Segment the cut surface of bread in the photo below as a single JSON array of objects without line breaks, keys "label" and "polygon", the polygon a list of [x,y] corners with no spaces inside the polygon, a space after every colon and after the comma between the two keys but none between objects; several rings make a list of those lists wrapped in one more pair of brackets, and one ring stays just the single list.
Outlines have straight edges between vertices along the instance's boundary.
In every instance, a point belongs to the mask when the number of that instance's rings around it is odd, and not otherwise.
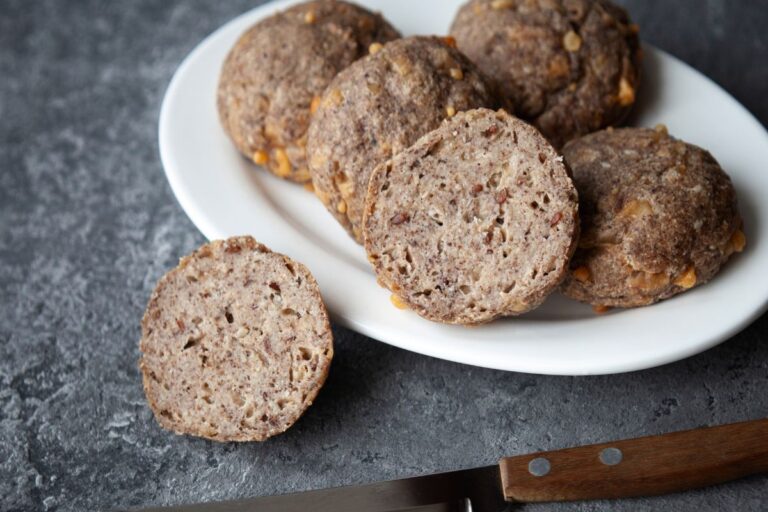
[{"label": "cut surface of bread", "polygon": [[578,230],[577,195],[562,159],[536,129],[504,112],[479,109],[459,114],[374,171],[368,191],[364,223],[365,247],[379,280],[395,294],[395,303],[402,303],[426,318],[440,322],[460,324],[480,324],[501,316],[519,315],[540,305],[562,280],[574,249]]},{"label": "cut surface of bread", "polygon": [[268,249],[250,237],[238,237],[207,244],[181,260],[180,265],[161,278],[151,297],[142,322],[140,369],[148,402],[161,426],[177,433],[199,436],[218,441],[260,441],[284,431],[292,425],[312,403],[326,378],[333,354],[332,336],[327,313],[314,278],[304,266]]}]

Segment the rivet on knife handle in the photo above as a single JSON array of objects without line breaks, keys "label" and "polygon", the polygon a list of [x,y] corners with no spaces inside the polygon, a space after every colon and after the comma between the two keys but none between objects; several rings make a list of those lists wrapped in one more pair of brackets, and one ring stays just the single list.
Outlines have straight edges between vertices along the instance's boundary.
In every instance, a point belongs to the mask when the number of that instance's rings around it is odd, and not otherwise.
[{"label": "rivet on knife handle", "polygon": [[508,501],[531,502],[621,498],[671,493],[720,483],[758,473],[768,472],[768,419],[760,420],[602,444],[501,459],[500,464],[503,492]]}]

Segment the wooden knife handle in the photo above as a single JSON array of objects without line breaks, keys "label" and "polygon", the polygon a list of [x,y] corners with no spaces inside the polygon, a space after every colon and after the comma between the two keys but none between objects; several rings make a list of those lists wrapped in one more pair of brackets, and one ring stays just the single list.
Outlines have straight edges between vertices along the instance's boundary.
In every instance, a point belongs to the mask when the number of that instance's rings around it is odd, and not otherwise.
[{"label": "wooden knife handle", "polygon": [[507,501],[530,502],[623,498],[671,493],[720,483],[758,473],[768,472],[768,419],[700,429],[529,455],[504,458],[500,462],[500,466],[504,496]]}]

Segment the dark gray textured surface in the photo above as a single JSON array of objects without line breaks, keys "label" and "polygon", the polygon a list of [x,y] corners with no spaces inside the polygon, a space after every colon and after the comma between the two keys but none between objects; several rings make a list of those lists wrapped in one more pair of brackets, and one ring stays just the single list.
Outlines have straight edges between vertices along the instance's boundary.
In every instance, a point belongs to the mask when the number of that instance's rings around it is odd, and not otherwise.
[{"label": "dark gray textured surface", "polygon": [[[178,63],[199,40],[224,22],[259,2],[241,0],[225,2],[183,1],[79,2],[4,0],[0,4],[0,428],[0,510],[86,510],[242,497],[372,480],[492,463],[498,456],[768,416],[768,318],[763,318],[728,343],[684,362],[630,375],[586,378],[541,377],[471,368],[404,352],[337,328],[337,355],[327,386],[309,413],[287,434],[263,444],[224,445],[174,436],[159,429],[145,404],[136,365],[140,315],[157,277],[203,240],[176,203],[160,169],[155,126],[163,92]],[[740,0],[626,1],[647,40],[666,49],[710,75],[768,124],[768,35],[768,2]],[[768,478],[753,478],[723,486],[669,497],[621,502],[529,506],[525,510],[765,510],[768,506]]]}]

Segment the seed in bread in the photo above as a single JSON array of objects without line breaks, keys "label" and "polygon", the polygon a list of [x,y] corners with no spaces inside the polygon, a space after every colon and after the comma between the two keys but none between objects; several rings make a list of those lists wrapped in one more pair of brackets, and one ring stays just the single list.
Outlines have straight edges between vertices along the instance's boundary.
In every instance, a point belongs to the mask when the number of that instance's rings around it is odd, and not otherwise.
[{"label": "seed in bread", "polygon": [[563,150],[566,163],[570,166],[581,201],[582,236],[571,266],[570,274],[563,286],[564,293],[572,298],[598,306],[629,307],[648,305],[710,281],[733,253],[743,250],[745,242],[734,188],[729,178],[714,158],[707,151],[669,136],[661,125],[656,130],[632,128],[601,131],[571,142]]},{"label": "seed in bread", "polygon": [[500,89],[515,104],[516,115],[536,125],[557,148],[570,139],[620,122],[625,118],[634,102],[639,82],[639,64],[640,50],[636,24],[632,25],[625,11],[607,0],[471,0],[460,9],[450,31],[461,50],[477,63],[481,70],[497,81]]},{"label": "seed in bread", "polygon": [[381,16],[349,3],[332,0],[318,0],[301,4],[262,20],[242,35],[227,57],[222,70],[218,90],[218,111],[224,128],[239,150],[248,158],[279,176],[297,182],[309,182],[305,153],[306,135],[312,111],[324,89],[337,73],[362,56],[366,55],[371,44],[387,42],[400,36],[398,32]]},{"label": "seed in bread", "polygon": [[177,433],[199,436],[218,441],[261,441],[288,429],[311,404],[325,381],[333,355],[332,336],[327,313],[313,277],[304,266],[257,243],[250,236],[209,243],[181,260],[180,265],[161,278],[150,300],[142,322],[141,357],[140,365],[146,397],[160,425]]},{"label": "seed in bread", "polygon": [[409,307],[427,319],[452,324],[480,324],[501,316],[519,315],[537,307],[562,281],[575,246],[578,229],[577,194],[560,156],[536,129],[504,112],[480,109],[458,114],[439,128],[421,138],[411,147],[377,168],[371,178],[365,209],[365,247],[379,280],[394,293],[393,302]]},{"label": "seed in bread", "polygon": [[361,224],[366,191],[370,175],[375,166],[408,147],[422,135],[439,126],[442,121],[460,111],[483,106],[496,106],[496,99],[489,86],[473,64],[444,38],[430,37],[411,37],[389,43],[340,73],[327,89],[310,126],[307,151],[312,179],[316,192],[328,209],[358,242],[362,242]]}]

